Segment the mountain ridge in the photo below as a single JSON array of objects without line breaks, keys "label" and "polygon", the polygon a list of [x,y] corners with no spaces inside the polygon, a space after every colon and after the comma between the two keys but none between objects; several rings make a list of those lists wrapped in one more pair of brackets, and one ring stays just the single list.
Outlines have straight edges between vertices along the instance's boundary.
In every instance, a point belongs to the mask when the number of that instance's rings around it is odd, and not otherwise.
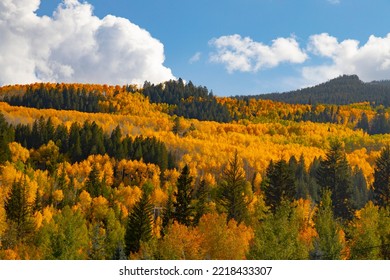
[{"label": "mountain ridge", "polygon": [[311,87],[280,93],[272,93],[247,96],[237,96],[234,98],[243,99],[248,99],[252,98],[259,99],[277,101],[293,104],[324,104],[345,105],[363,102],[369,102],[374,105],[383,105],[386,107],[390,107],[390,80],[385,80],[368,82],[364,82],[356,75],[343,75],[323,83]]}]

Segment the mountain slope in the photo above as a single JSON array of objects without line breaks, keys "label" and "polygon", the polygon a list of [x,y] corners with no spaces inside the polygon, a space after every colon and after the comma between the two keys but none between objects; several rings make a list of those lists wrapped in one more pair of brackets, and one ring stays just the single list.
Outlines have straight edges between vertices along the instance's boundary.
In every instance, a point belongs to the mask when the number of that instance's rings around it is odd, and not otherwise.
[{"label": "mountain slope", "polygon": [[344,75],[321,84],[311,87],[283,93],[276,93],[242,97],[238,98],[253,98],[278,101],[295,104],[330,104],[343,105],[368,101],[373,104],[379,105],[380,104],[386,107],[390,106],[390,81],[376,81],[368,83],[362,82],[357,75],[348,76]]}]

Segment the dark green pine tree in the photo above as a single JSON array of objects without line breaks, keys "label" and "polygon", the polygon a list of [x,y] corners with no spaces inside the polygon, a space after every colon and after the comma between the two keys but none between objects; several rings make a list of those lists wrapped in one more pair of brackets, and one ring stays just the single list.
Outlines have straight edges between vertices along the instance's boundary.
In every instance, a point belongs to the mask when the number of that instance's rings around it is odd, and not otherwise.
[{"label": "dark green pine tree", "polygon": [[264,185],[265,202],[270,208],[273,213],[283,200],[288,201],[292,201],[296,195],[296,191],[295,178],[294,173],[292,169],[286,161],[282,159],[274,163],[271,161],[266,171],[266,181]]},{"label": "dark green pine tree", "polygon": [[131,213],[129,214],[128,219],[125,236],[125,253],[128,257],[130,253],[134,253],[138,252],[140,248],[141,242],[145,242],[149,241],[152,237],[153,206],[150,200],[150,191],[144,187],[142,196],[140,200],[135,204]]},{"label": "dark green pine tree", "polygon": [[353,209],[359,209],[363,208],[370,199],[371,196],[372,198],[372,191],[368,189],[367,182],[364,174],[362,169],[357,166],[354,167],[352,174],[353,189],[352,194],[352,201]]},{"label": "dark green pine tree", "polygon": [[10,160],[11,154],[8,144],[13,141],[14,141],[14,131],[11,126],[9,126],[4,117],[0,112],[0,163],[4,163],[5,161]]},{"label": "dark green pine tree", "polygon": [[188,165],[185,165],[178,179],[177,184],[177,191],[173,194],[176,198],[176,202],[174,204],[175,209],[174,216],[174,220],[175,220],[184,225],[189,226],[192,221],[193,212],[193,208],[191,204],[193,197],[193,189],[192,185],[193,181],[193,177],[190,175],[190,171]]},{"label": "dark green pine tree", "polygon": [[236,220],[239,223],[247,221],[248,217],[248,209],[247,207],[249,203],[246,196],[245,197],[247,183],[244,170],[240,167],[237,150],[234,155],[233,159],[229,160],[227,165],[223,172],[222,177],[219,188],[220,188],[219,201],[222,207],[226,210],[227,214],[227,219],[228,221],[232,219]]},{"label": "dark green pine tree", "polygon": [[119,160],[125,158],[124,147],[123,148],[122,137],[122,133],[120,128],[119,125],[112,131],[110,138],[111,148],[110,146],[109,152],[112,157],[114,157]]},{"label": "dark green pine tree", "polygon": [[376,165],[374,171],[374,184],[373,182],[374,190],[374,198],[375,204],[380,206],[385,207],[390,205],[390,145],[386,145],[382,150],[379,156],[376,161]]},{"label": "dark green pine tree", "polygon": [[358,122],[356,126],[356,127],[361,129],[366,132],[370,131],[369,130],[369,121],[366,113],[364,111],[361,116],[361,118]]},{"label": "dark green pine tree", "polygon": [[331,143],[331,147],[327,153],[325,159],[320,161],[320,166],[317,172],[316,177],[318,184],[321,186],[322,190],[329,189],[332,193],[332,199],[335,218],[351,219],[353,211],[351,202],[352,190],[352,186],[351,169],[346,158],[341,142],[336,141]]},{"label": "dark green pine tree", "polygon": [[295,170],[296,186],[296,197],[297,199],[302,198],[306,199],[310,196],[309,187],[309,175],[307,171],[306,172],[305,162],[303,154],[302,154],[298,162]]},{"label": "dark green pine tree", "polygon": [[168,194],[168,198],[165,206],[163,210],[162,217],[162,228],[161,232],[163,236],[164,235],[167,228],[172,222],[174,218],[174,207],[173,196],[172,191],[169,191]]},{"label": "dark green pine tree", "polygon": [[27,185],[25,177],[18,182],[14,182],[11,188],[10,193],[8,197],[5,201],[5,207],[7,219],[11,222],[11,226],[15,226],[17,238],[22,239],[32,232],[34,228],[32,217],[32,206],[27,200],[28,193],[27,192]]},{"label": "dark green pine tree", "polygon": [[82,152],[80,135],[80,131],[81,129],[78,123],[73,123],[71,126],[69,136],[69,145],[68,143],[70,158],[72,162],[77,162],[82,160]]},{"label": "dark green pine tree", "polygon": [[202,216],[207,213],[208,209],[207,210],[207,205],[209,192],[207,184],[205,180],[202,180],[200,183],[198,188],[196,192],[196,203],[194,207],[195,213],[193,224],[197,226]]},{"label": "dark green pine tree", "polygon": [[86,189],[92,197],[98,197],[102,192],[102,183],[100,179],[100,173],[97,167],[96,163],[93,163],[92,168],[88,176],[86,183]]}]

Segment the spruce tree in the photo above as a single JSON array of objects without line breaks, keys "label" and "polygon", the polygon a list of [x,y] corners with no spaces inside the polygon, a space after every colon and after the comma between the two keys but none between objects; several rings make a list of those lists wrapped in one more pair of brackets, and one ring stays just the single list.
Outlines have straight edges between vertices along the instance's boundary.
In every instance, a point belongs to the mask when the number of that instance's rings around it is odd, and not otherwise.
[{"label": "spruce tree", "polygon": [[3,163],[11,158],[11,153],[8,144],[14,140],[14,131],[11,126],[9,126],[4,117],[0,112],[0,163]]},{"label": "spruce tree", "polygon": [[195,212],[194,221],[193,223],[195,226],[198,225],[199,221],[203,215],[207,213],[207,209],[208,191],[209,193],[207,184],[205,180],[202,180],[200,183],[196,193],[196,197],[197,201],[194,208]]},{"label": "spruce tree", "polygon": [[376,166],[374,170],[374,184],[373,182],[374,190],[374,198],[375,204],[381,207],[385,207],[390,205],[390,145],[386,145],[382,150],[379,156],[376,161]]},{"label": "spruce tree", "polygon": [[222,174],[222,179],[219,187],[220,189],[219,202],[224,209],[226,210],[227,214],[227,220],[233,219],[240,223],[247,220],[248,216],[248,211],[247,207],[249,203],[245,195],[246,191],[246,181],[245,174],[244,170],[240,167],[237,151],[236,151],[233,158],[228,163]]},{"label": "spruce tree", "polygon": [[285,160],[280,160],[275,163],[271,162],[268,167],[266,171],[266,180],[264,189],[265,199],[266,203],[270,208],[273,213],[283,200],[288,201],[292,201],[296,194],[295,177],[293,171],[290,167]]},{"label": "spruce tree", "polygon": [[7,219],[11,221],[13,225],[15,225],[17,236],[19,238],[23,238],[27,235],[32,232],[34,227],[32,217],[32,206],[27,199],[28,195],[27,190],[27,183],[25,177],[22,182],[22,179],[18,182],[15,181],[12,185],[9,196],[5,201],[4,207],[6,212]]},{"label": "spruce tree", "polygon": [[361,116],[361,118],[358,122],[356,126],[356,127],[361,129],[365,132],[368,132],[369,130],[369,121],[366,113],[364,111]]},{"label": "spruce tree", "polygon": [[346,158],[341,142],[336,141],[331,143],[331,146],[327,154],[325,159],[320,161],[320,166],[317,172],[316,177],[318,183],[323,189],[329,189],[332,194],[332,200],[334,212],[336,218],[348,219],[352,218],[352,207],[351,202],[352,188],[351,169]]},{"label": "spruce tree", "polygon": [[92,169],[89,174],[88,177],[86,184],[86,189],[92,197],[96,197],[102,194],[102,184],[100,180],[100,173],[95,162],[94,164],[93,162]]},{"label": "spruce tree", "polygon": [[191,204],[193,197],[193,189],[192,185],[193,181],[193,177],[190,175],[190,171],[188,165],[185,165],[177,181],[177,191],[173,194],[176,198],[176,202],[174,204],[175,210],[174,215],[174,219],[180,223],[187,226],[191,224],[193,213],[193,208]]},{"label": "spruce tree", "polygon": [[128,257],[130,253],[135,253],[139,251],[141,242],[145,242],[149,241],[152,237],[153,206],[150,200],[150,191],[144,186],[142,195],[140,200],[135,204],[131,213],[129,214],[128,219],[125,236],[125,252]]},{"label": "spruce tree", "polygon": [[174,218],[174,207],[173,196],[172,191],[169,191],[168,194],[168,198],[165,206],[163,210],[162,217],[162,227],[161,234],[164,235],[167,228],[172,222],[172,221]]}]

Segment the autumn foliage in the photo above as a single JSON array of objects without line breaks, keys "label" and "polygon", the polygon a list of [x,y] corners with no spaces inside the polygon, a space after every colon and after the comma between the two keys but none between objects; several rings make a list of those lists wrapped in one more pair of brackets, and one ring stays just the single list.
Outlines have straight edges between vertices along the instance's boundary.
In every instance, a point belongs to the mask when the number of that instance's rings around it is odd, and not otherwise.
[{"label": "autumn foliage", "polygon": [[[382,166],[390,165],[383,150],[390,141],[390,134],[370,133],[380,115],[387,119],[388,109],[374,107],[367,103],[340,106],[326,105],[295,105],[265,100],[214,97],[204,88],[186,85],[181,82],[166,83],[167,88],[149,85],[147,90],[131,86],[86,85],[82,84],[41,84],[6,86],[0,89],[0,259],[259,259],[389,259],[390,226],[389,197],[381,197],[380,204],[375,198],[379,189],[383,195],[390,193],[389,186],[379,183],[389,179]],[[207,103],[210,113],[205,120],[200,120],[198,109]],[[331,170],[335,170],[339,184],[333,187]],[[171,92],[187,91],[180,100]],[[158,101],[161,92],[172,94],[164,97],[165,103]],[[148,233],[145,238],[134,235],[137,230]],[[149,215],[141,215],[143,207],[148,210]],[[369,129],[361,127],[367,118]],[[337,153],[337,160],[331,161],[332,154]],[[194,118],[187,118],[188,109]]]}]

